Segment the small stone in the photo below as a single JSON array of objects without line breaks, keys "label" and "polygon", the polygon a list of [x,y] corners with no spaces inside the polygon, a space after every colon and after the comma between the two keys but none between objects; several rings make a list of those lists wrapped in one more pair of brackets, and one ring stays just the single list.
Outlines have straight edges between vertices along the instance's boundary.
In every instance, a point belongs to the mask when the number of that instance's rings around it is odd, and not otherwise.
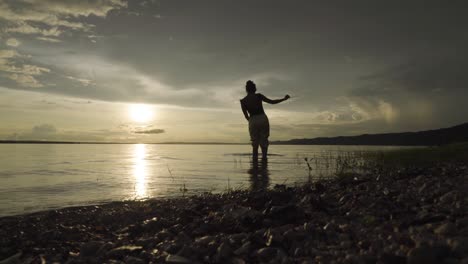
[{"label": "small stone", "polygon": [[266,233],[265,232],[266,240],[266,245],[269,246],[281,243],[283,240],[283,236],[278,230],[272,229],[268,229]]},{"label": "small stone", "polygon": [[354,242],[352,242],[348,240],[349,241],[342,241],[340,242],[340,246],[343,248],[348,248],[352,247],[353,243]]},{"label": "small stone", "polygon": [[425,191],[427,187],[427,184],[425,183],[418,189],[418,193],[421,193]]},{"label": "small stone", "polygon": [[277,253],[277,249],[276,248],[268,247],[264,247],[266,248],[262,248],[256,251],[256,254],[260,260],[261,261],[268,261],[276,257]]},{"label": "small stone", "polygon": [[188,257],[192,256],[194,252],[193,251],[189,246],[186,245],[182,247],[177,253],[177,255],[184,257]]},{"label": "small stone", "polygon": [[153,218],[143,221],[143,227],[148,231],[152,231],[160,229],[163,227],[163,224],[161,220],[156,217],[153,217]]},{"label": "small stone", "polygon": [[219,263],[219,262],[223,262],[221,261],[228,258],[232,255],[233,252],[231,248],[228,244],[228,243],[223,242],[217,249],[217,252],[215,257],[215,261]]},{"label": "small stone", "polygon": [[125,263],[128,264],[143,264],[146,262],[141,259],[136,257],[128,256],[130,257],[125,258]]},{"label": "small stone", "polygon": [[201,244],[206,245],[210,243],[211,242],[215,241],[216,238],[212,236],[205,236],[203,237],[202,237],[195,239],[195,242]]},{"label": "small stone", "polygon": [[383,253],[381,257],[381,260],[383,264],[398,264],[407,262],[405,257],[392,254],[388,253]]},{"label": "small stone", "polygon": [[21,263],[20,259],[22,254],[21,252],[18,253],[13,255],[7,258],[0,261],[0,264],[17,264]]},{"label": "small stone", "polygon": [[421,246],[423,247],[414,248],[409,251],[407,258],[407,264],[435,264],[439,263],[434,253],[431,248],[425,246]]},{"label": "small stone", "polygon": [[451,203],[456,200],[457,196],[457,192],[455,191],[451,191],[446,193],[439,198],[439,201],[444,204],[448,204]]},{"label": "small stone", "polygon": [[450,222],[448,222],[441,225],[434,230],[434,233],[440,235],[448,235],[455,234],[457,230],[456,225]]},{"label": "small stone", "polygon": [[249,253],[252,246],[252,243],[249,241],[248,241],[244,243],[241,247],[234,251],[234,254],[239,255],[247,255]]},{"label": "small stone", "polygon": [[304,255],[304,249],[302,248],[298,247],[294,249],[294,254],[293,252],[294,257],[299,257]]},{"label": "small stone", "polygon": [[451,242],[451,248],[453,252],[457,255],[461,257],[467,257],[468,255],[468,237],[463,237],[461,238],[457,238],[452,241]]},{"label": "small stone", "polygon": [[165,260],[168,263],[178,263],[182,264],[189,263],[193,263],[192,261],[184,257],[176,255],[168,255]]},{"label": "small stone", "polygon": [[80,256],[83,257],[91,257],[96,256],[101,247],[105,244],[104,243],[100,241],[92,241],[83,245],[80,249]]},{"label": "small stone", "polygon": [[246,263],[243,259],[235,257],[236,258],[232,258],[230,261],[231,264],[246,264]]},{"label": "small stone", "polygon": [[111,250],[107,253],[109,257],[117,258],[121,258],[130,254],[139,253],[143,249],[141,246],[127,245],[126,246],[122,246]]},{"label": "small stone", "polygon": [[173,235],[172,233],[165,229],[161,231],[155,236],[158,238],[158,239],[162,241],[168,239],[172,237]]},{"label": "small stone", "polygon": [[242,241],[247,237],[246,233],[237,233],[239,234],[234,234],[229,237],[234,243],[238,243]]},{"label": "small stone", "polygon": [[468,227],[468,217],[463,218],[459,219],[456,221],[457,227],[462,228],[464,228]]}]

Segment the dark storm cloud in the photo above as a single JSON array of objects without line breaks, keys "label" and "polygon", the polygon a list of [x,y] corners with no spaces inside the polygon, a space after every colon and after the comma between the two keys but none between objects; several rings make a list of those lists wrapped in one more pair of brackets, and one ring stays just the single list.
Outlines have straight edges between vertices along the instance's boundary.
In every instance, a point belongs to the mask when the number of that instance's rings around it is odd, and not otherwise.
[{"label": "dark storm cloud", "polygon": [[361,80],[368,83],[365,87],[361,87],[354,90],[352,94],[359,95],[370,95],[387,94],[395,92],[399,90],[404,90],[425,95],[432,93],[449,92],[462,92],[468,88],[468,66],[467,56],[455,57],[456,56],[438,57],[429,57],[422,60],[412,62],[388,69],[384,71],[362,77]]},{"label": "dark storm cloud", "polygon": [[[163,15],[161,20],[141,19],[138,27],[127,32],[129,38],[117,40],[113,49],[106,49],[108,56],[114,58],[118,57],[142,71],[178,88],[198,83],[210,84],[235,80],[263,72],[279,72],[296,75],[303,80],[321,73],[320,69],[339,70],[340,64],[344,64],[345,58],[358,58],[385,59],[392,63],[392,57],[423,56],[433,53],[435,49],[457,46],[467,36],[459,36],[465,20],[459,4],[449,3],[441,6],[440,2],[425,1],[423,9],[420,4],[399,1],[383,3],[372,1],[356,1],[338,4],[313,1],[257,1],[248,3],[236,1],[199,1],[189,3],[185,1],[162,1],[155,8],[154,12]],[[116,32],[115,26],[105,25],[97,29],[104,35]],[[123,28],[128,28],[131,23],[127,18],[115,22]],[[134,41],[145,35],[146,41]]]},{"label": "dark storm cloud", "polygon": [[294,111],[313,112],[310,119],[318,123],[338,123],[343,124],[372,122],[392,123],[394,127],[403,129],[414,123],[415,119],[441,124],[461,121],[467,112],[463,109],[454,114],[455,106],[464,97],[462,92],[468,82],[465,72],[468,60],[467,5],[466,1],[308,1],[304,0],[284,1],[275,0],[241,1],[215,0],[189,1],[176,0],[142,1],[105,0],[97,1],[1,1],[2,45],[0,49],[0,84],[11,89],[35,90],[78,97],[111,101],[158,103],[183,106],[210,107],[237,107],[237,99],[244,93],[243,86],[247,78],[256,81],[260,92],[275,98],[289,92],[295,100],[278,108]]},{"label": "dark storm cloud", "polygon": [[464,107],[466,99],[466,91],[468,87],[468,56],[461,52],[454,55],[449,53],[444,56],[437,54],[396,66],[361,78],[363,85],[352,89],[349,96],[351,100],[383,100],[393,106],[399,113],[399,118],[394,126],[404,128],[422,124],[426,127],[442,127],[465,122],[468,115],[468,108]]}]

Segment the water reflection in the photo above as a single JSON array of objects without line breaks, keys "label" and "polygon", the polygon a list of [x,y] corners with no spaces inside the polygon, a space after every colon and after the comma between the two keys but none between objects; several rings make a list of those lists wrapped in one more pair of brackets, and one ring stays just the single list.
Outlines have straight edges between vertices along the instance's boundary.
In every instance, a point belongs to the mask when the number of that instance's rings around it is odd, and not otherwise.
[{"label": "water reflection", "polygon": [[136,199],[140,199],[146,197],[147,197],[147,183],[148,169],[147,162],[145,158],[147,154],[146,153],[146,144],[135,144],[133,152],[133,163],[134,161],[133,170],[133,174],[135,182],[134,185],[134,194]]},{"label": "water reflection", "polygon": [[269,182],[269,178],[270,174],[268,168],[268,161],[266,160],[262,160],[262,162],[254,161],[253,161],[249,164],[251,165],[247,173],[249,174],[250,178],[250,187],[252,191],[260,191],[265,190],[268,188]]}]

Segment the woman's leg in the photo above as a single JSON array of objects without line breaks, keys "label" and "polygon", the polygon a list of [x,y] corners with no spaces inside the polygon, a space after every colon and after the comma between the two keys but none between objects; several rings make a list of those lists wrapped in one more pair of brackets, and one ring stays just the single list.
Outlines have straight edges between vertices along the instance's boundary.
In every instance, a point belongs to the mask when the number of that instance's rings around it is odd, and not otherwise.
[{"label": "woman's leg", "polygon": [[266,115],[265,115],[262,120],[262,124],[260,134],[260,145],[262,152],[262,159],[265,160],[267,159],[268,155],[268,148],[269,144],[268,137],[269,139],[270,130],[269,121]]},{"label": "woman's leg", "polygon": [[253,162],[257,161],[258,159],[258,150],[259,144],[256,142],[252,142],[252,156]]}]

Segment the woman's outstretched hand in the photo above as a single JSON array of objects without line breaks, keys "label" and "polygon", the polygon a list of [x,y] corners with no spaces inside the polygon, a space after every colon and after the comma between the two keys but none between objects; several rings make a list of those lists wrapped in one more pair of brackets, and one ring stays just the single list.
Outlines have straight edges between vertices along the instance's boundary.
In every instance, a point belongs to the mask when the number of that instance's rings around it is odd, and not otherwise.
[{"label": "woman's outstretched hand", "polygon": [[290,96],[289,95],[285,95],[284,100],[286,100],[290,98]]}]

